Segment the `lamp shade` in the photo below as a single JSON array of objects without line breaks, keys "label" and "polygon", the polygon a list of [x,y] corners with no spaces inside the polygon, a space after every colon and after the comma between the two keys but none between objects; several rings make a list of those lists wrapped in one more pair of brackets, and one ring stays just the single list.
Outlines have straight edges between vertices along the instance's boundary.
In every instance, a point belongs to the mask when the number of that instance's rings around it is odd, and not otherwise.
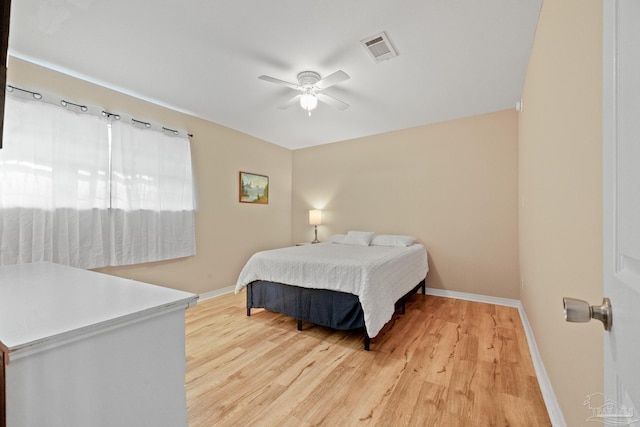
[{"label": "lamp shade", "polygon": [[318,225],[322,224],[322,211],[318,209],[312,209],[314,210],[309,210],[309,224],[312,225]]},{"label": "lamp shade", "polygon": [[303,94],[300,99],[300,104],[303,109],[307,111],[310,111],[316,108],[318,102],[316,96],[312,93],[306,92],[308,93]]}]

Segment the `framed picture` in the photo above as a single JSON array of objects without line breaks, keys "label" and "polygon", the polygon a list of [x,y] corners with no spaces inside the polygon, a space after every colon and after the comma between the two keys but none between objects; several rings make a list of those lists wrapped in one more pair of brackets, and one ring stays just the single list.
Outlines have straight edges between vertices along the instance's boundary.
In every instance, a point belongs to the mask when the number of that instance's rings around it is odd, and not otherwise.
[{"label": "framed picture", "polygon": [[239,174],[239,201],[243,203],[264,204],[268,204],[269,200],[269,180],[268,176],[260,175],[241,171]]}]

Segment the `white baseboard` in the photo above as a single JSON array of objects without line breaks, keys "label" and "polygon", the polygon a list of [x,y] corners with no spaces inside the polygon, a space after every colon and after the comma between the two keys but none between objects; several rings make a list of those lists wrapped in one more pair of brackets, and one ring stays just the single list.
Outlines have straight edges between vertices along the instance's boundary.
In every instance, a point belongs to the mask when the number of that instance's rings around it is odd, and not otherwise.
[{"label": "white baseboard", "polygon": [[544,367],[540,354],[538,350],[534,335],[524,309],[520,301],[518,301],[519,305],[518,308],[527,339],[532,360],[543,398],[548,411],[552,426],[557,427],[566,427],[567,425],[550,382],[549,378]]},{"label": "white baseboard", "polygon": [[495,297],[461,292],[430,288],[426,288],[426,294],[431,295],[492,304],[513,307],[517,308],[521,319],[527,340],[531,357],[541,391],[551,422],[554,427],[566,427],[567,424],[561,411],[550,381],[538,350],[534,335],[522,304],[520,300]]},{"label": "white baseboard", "polygon": [[230,293],[234,292],[235,288],[234,286],[231,286],[227,287],[212,291],[201,294],[199,294],[199,301],[203,301],[224,295]]},{"label": "white baseboard", "polygon": [[458,299],[492,304],[512,307],[519,308],[521,305],[519,300],[487,296],[483,295],[462,292],[431,288],[426,288],[426,294],[431,295]]}]

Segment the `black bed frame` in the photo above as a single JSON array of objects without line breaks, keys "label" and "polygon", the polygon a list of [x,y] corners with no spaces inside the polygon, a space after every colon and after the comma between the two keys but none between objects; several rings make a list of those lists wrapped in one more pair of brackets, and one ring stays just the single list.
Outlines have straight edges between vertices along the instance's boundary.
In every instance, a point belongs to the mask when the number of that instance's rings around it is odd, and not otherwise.
[{"label": "black bed frame", "polygon": [[[363,311],[358,297],[353,294],[330,290],[306,288],[267,281],[255,281],[247,285],[246,303],[247,311],[247,316],[251,316],[251,308],[263,308],[269,311],[284,314],[297,320],[298,330],[302,330],[302,322],[304,321],[338,330],[349,330],[362,329],[364,333],[364,349],[370,351],[370,338],[366,330]],[[405,313],[405,304],[408,297],[422,289],[422,294],[426,294],[426,285],[424,279],[395,303],[395,309]]]}]

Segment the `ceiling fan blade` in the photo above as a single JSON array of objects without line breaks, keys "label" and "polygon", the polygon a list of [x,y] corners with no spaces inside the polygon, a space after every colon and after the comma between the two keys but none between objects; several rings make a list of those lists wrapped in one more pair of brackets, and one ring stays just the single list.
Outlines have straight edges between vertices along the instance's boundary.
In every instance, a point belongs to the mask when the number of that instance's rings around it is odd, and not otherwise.
[{"label": "ceiling fan blade", "polygon": [[315,86],[320,89],[325,89],[332,86],[337,84],[350,78],[350,76],[343,71],[339,70],[318,81]]},{"label": "ceiling fan blade", "polygon": [[302,94],[299,94],[290,99],[286,102],[282,104],[277,107],[279,109],[286,109],[296,104],[297,103],[299,103],[299,101],[302,96]]},{"label": "ceiling fan blade", "polygon": [[327,104],[342,111],[348,108],[350,104],[347,104],[339,100],[324,93],[317,93],[316,96],[318,100]]},{"label": "ceiling fan blade", "polygon": [[268,76],[264,75],[260,75],[258,79],[277,84],[286,86],[292,89],[297,90],[301,90],[300,86],[295,84],[278,79]]}]

